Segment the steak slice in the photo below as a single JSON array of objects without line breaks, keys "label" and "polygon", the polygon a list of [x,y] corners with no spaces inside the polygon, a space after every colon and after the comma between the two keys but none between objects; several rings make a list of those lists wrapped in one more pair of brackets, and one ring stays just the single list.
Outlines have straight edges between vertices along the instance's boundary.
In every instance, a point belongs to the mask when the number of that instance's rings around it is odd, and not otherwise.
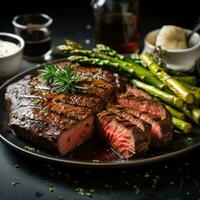
[{"label": "steak slice", "polygon": [[126,92],[135,96],[136,97],[142,97],[146,99],[153,100],[153,98],[150,94],[145,91],[134,86],[126,85]]},{"label": "steak slice", "polygon": [[164,106],[157,102],[153,100],[146,99],[143,97],[137,97],[130,94],[119,94],[118,97],[118,101],[122,108],[124,107],[124,111],[150,124],[151,124],[151,142],[152,146],[160,148],[161,147],[166,147],[170,145],[172,141],[173,137],[173,127],[170,114],[168,112],[164,107]]},{"label": "steak slice", "polygon": [[145,132],[144,132],[133,123],[123,118],[118,115],[116,115],[107,111],[101,111],[103,112],[97,114],[98,124],[100,134],[105,138],[115,152],[127,159],[133,156],[138,155],[147,151],[149,147],[149,138]]}]

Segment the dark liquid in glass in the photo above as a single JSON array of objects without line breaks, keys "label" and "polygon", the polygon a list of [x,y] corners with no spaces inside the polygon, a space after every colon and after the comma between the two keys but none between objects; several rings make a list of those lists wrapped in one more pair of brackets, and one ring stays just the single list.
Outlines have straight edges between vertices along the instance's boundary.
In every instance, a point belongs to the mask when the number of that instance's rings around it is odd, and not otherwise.
[{"label": "dark liquid in glass", "polygon": [[48,30],[47,29],[43,29],[37,30],[28,29],[26,30],[22,30],[20,34],[24,39],[25,41],[24,55],[30,57],[37,57],[42,56],[49,51],[51,47],[51,43],[52,39]]},{"label": "dark liquid in glass", "polygon": [[138,43],[139,36],[137,30],[137,25],[138,17],[134,16],[130,13],[108,13],[100,16],[96,16],[96,20],[95,29],[96,39],[98,43],[102,43],[109,46],[114,49],[118,51],[120,53],[128,54],[136,52],[138,52],[139,48],[139,41]]}]

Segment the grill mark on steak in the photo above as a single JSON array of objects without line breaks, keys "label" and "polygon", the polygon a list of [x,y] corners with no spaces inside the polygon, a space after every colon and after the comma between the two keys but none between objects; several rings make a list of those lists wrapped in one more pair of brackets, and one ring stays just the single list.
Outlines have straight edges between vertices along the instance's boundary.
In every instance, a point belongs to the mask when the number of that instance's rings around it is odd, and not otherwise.
[{"label": "grill mark on steak", "polygon": [[149,147],[149,143],[147,137],[143,131],[139,128],[129,121],[124,119],[118,115],[112,114],[107,111],[102,111],[101,113],[97,114],[98,122],[100,130],[100,134],[104,136],[107,141],[116,152],[121,155],[125,158],[129,158],[137,154],[138,155],[142,153],[147,151]]},{"label": "grill mark on steak", "polygon": [[60,94],[53,92],[45,90],[35,90],[31,93],[34,95],[40,97],[42,97],[50,101],[59,102],[66,104],[70,104],[75,106],[84,107],[91,109],[96,113],[97,112],[103,108],[104,104],[104,102],[98,97],[87,96],[82,94]]}]

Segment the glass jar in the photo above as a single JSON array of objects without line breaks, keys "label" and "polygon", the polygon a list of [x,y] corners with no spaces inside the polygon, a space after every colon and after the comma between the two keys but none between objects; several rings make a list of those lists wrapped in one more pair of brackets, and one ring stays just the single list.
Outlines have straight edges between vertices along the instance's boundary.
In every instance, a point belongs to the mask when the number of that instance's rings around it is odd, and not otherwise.
[{"label": "glass jar", "polygon": [[23,53],[26,60],[39,62],[40,61],[45,61],[49,56],[51,48],[52,35],[51,30],[51,26],[53,21],[52,18],[45,14],[39,13],[32,13],[28,14],[16,16],[15,16],[12,22],[14,26],[15,33],[19,35],[23,38],[25,42],[25,46],[24,51]]},{"label": "glass jar", "polygon": [[92,0],[92,6],[94,11],[95,23],[95,37],[97,43],[101,43],[107,45],[116,50],[120,53],[127,54],[135,53],[139,51],[139,45],[138,22],[139,0]]}]

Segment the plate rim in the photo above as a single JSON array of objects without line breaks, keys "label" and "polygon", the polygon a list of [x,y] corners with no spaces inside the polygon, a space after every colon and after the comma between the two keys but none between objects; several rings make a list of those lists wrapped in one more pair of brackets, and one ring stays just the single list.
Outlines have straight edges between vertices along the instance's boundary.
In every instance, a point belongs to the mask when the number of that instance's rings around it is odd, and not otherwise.
[{"label": "plate rim", "polygon": [[[31,152],[23,148],[9,140],[2,134],[0,129],[0,140],[5,144],[6,144],[13,149],[17,150],[19,152],[17,153],[22,153],[32,158],[41,160],[48,161],[75,167],[97,168],[116,168],[133,167],[137,166],[146,165],[152,163],[160,162],[164,160],[171,159],[189,152],[194,149],[195,149],[200,146],[200,142],[191,145],[181,149],[166,153],[161,155],[157,155],[153,157],[129,160],[121,161],[113,161],[101,162],[97,163],[89,161],[81,161],[75,160],[65,159],[61,157],[56,158],[55,156],[48,153],[47,152],[48,156],[37,153]],[[33,72],[42,67],[45,63],[40,63],[42,64],[36,64],[35,66],[17,74],[9,79],[0,86],[0,92],[13,82],[18,80],[23,76],[31,72]],[[58,59],[51,62],[52,63],[56,63],[63,62],[67,60],[67,58],[61,58],[63,59]]]}]

